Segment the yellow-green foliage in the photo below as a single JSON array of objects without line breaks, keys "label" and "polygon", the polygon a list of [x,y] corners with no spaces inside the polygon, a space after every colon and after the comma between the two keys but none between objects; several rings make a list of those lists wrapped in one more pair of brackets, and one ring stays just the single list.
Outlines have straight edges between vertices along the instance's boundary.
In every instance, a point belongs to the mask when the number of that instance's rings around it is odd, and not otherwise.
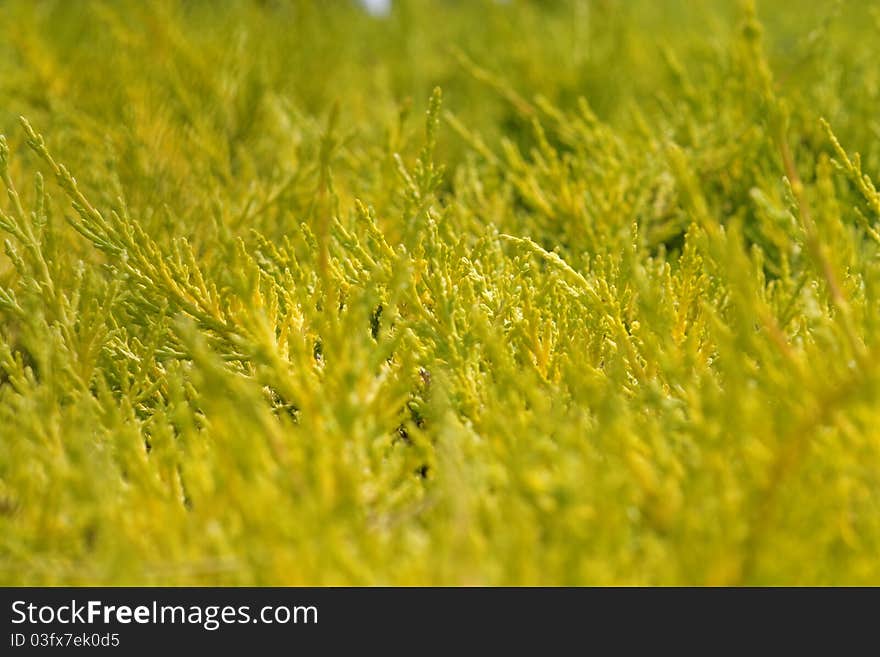
[{"label": "yellow-green foliage", "polygon": [[390,17],[371,17],[352,2],[0,2],[0,172],[7,197],[0,206],[6,253],[0,262],[0,584],[701,584],[880,583],[880,27],[880,10],[874,1],[819,3],[658,0],[398,0]]}]

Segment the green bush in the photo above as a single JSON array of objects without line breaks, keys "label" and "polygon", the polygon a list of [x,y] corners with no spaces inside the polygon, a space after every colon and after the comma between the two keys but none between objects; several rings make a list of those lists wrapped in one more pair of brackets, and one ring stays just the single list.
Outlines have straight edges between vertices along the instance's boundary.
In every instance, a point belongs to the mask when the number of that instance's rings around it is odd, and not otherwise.
[{"label": "green bush", "polygon": [[387,19],[368,15],[353,2],[22,2],[3,2],[0,45],[0,174],[9,198],[0,207],[6,254],[0,257],[0,584],[878,584],[880,577],[880,192],[880,11],[874,2],[732,4],[719,0],[397,1]]}]

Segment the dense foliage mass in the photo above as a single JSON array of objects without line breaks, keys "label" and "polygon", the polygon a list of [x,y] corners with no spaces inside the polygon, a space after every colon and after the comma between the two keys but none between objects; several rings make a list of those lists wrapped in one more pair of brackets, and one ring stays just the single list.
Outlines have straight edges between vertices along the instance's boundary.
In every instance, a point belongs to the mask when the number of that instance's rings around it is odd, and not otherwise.
[{"label": "dense foliage mass", "polygon": [[0,256],[0,584],[686,584],[880,583],[880,195],[880,12],[876,2],[811,3],[657,0],[397,0],[389,16],[371,16],[355,2],[0,2],[0,175],[7,196],[0,205],[5,254]]}]

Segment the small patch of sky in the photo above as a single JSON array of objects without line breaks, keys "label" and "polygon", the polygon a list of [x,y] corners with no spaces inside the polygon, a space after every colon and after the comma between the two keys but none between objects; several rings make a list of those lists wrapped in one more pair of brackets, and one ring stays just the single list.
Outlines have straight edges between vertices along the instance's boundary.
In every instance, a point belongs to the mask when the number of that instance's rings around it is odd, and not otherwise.
[{"label": "small patch of sky", "polygon": [[385,16],[389,14],[391,9],[391,0],[360,0],[367,12],[375,16]]},{"label": "small patch of sky", "polygon": [[[386,16],[390,14],[392,4],[392,0],[359,0],[369,14],[376,16]],[[495,0],[500,4],[506,4],[510,0]]]}]

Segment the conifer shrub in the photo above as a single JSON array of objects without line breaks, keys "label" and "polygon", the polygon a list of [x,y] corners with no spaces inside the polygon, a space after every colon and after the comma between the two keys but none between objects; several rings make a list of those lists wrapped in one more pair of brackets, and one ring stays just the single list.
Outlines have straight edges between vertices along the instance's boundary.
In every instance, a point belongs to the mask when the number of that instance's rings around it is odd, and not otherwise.
[{"label": "conifer shrub", "polygon": [[0,257],[0,583],[38,585],[516,584],[880,584],[880,98],[880,11],[874,3],[840,2],[794,7],[784,0],[739,3],[632,0],[396,1],[388,17],[374,17],[352,2],[21,2],[0,5],[0,178],[6,193],[0,209],[5,255]]}]

